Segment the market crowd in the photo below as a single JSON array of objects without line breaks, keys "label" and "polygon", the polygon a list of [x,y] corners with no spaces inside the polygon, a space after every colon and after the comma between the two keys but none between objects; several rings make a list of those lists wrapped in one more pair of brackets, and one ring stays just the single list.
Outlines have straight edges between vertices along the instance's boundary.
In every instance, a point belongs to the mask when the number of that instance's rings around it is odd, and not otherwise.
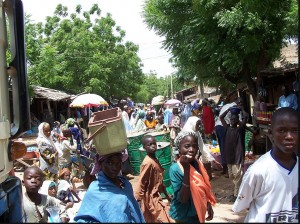
[{"label": "market crowd", "polygon": [[[269,136],[273,146],[262,155],[244,172],[245,154],[245,136],[246,130],[254,134],[248,146],[254,148],[258,129],[247,124],[251,115],[246,110],[242,97],[238,97],[232,102],[225,102],[221,97],[218,103],[206,98],[194,100],[190,102],[178,102],[171,106],[144,104],[133,105],[133,103],[122,105],[122,119],[127,135],[144,132],[141,142],[146,155],[140,167],[140,175],[137,189],[133,189],[126,175],[132,171],[124,166],[129,156],[126,149],[106,155],[102,155],[93,150],[93,143],[84,141],[88,138],[88,133],[83,129],[80,111],[76,111],[76,116],[52,123],[36,121],[38,135],[36,140],[39,152],[39,167],[33,166],[25,170],[23,183],[26,189],[24,196],[24,209],[27,222],[50,222],[54,221],[69,222],[67,210],[81,200],[75,185],[76,181],[82,178],[82,158],[86,157],[95,160],[89,174],[96,180],[90,182],[78,212],[72,221],[81,222],[168,222],[185,222],[198,223],[213,220],[214,214],[213,207],[217,203],[210,181],[212,177],[212,167],[217,168],[234,185],[230,199],[233,204],[232,210],[236,212],[249,209],[244,222],[298,222],[298,129],[297,102],[284,87],[283,94],[270,119]],[[163,168],[155,154],[158,149],[157,141],[151,132],[165,132],[170,140],[172,163],[168,171]],[[173,193],[169,194],[163,181],[164,172],[169,172]],[[208,144],[220,147],[221,160],[214,157],[208,149]],[[253,112],[263,111],[263,102],[257,102]],[[93,108],[91,115],[108,108]]]}]

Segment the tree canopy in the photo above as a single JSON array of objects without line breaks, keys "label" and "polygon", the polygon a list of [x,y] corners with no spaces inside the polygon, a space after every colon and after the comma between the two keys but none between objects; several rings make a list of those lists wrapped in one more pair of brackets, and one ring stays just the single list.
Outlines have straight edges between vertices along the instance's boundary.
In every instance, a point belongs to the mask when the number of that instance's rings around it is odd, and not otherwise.
[{"label": "tree canopy", "polygon": [[186,79],[196,78],[205,82],[224,83],[224,79],[231,83],[236,84],[240,82],[245,82],[255,100],[257,93],[257,89],[261,84],[260,71],[271,66],[273,61],[280,57],[280,50],[289,39],[297,39],[297,0],[276,1],[266,0],[262,1],[258,0],[179,0],[147,0],[144,9],[144,17],[148,26],[156,31],[158,35],[165,37],[164,45],[165,49],[170,50],[174,57],[173,61],[179,69],[179,78]]},{"label": "tree canopy", "polygon": [[125,96],[133,98],[134,94],[139,91],[143,78],[141,59],[137,55],[138,49],[137,45],[129,41],[124,41],[125,33],[115,22],[109,13],[105,16],[101,16],[101,10],[95,3],[89,11],[83,11],[81,5],[76,6],[75,12],[69,13],[67,7],[59,4],[56,8],[53,16],[48,16],[45,23],[34,23],[30,20],[30,16],[26,16],[26,45],[29,83],[46,87],[58,89],[76,94],[83,92],[95,93],[107,98],[112,95],[118,98]]}]

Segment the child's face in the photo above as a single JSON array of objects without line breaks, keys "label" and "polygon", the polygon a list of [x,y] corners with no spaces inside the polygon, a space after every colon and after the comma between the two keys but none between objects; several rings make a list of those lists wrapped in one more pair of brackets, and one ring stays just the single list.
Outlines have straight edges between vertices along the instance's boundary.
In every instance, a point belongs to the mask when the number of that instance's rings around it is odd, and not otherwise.
[{"label": "child's face", "polygon": [[271,127],[270,136],[273,143],[273,148],[280,151],[285,154],[291,154],[297,150],[298,148],[298,118],[295,116],[285,115],[276,118]]},{"label": "child's face", "polygon": [[143,146],[144,149],[146,150],[147,154],[155,154],[155,153],[157,149],[157,143],[155,138],[153,137],[151,138],[147,138],[144,143]]},{"label": "child's face", "polygon": [[148,114],[147,116],[147,120],[152,121],[153,119],[153,115],[152,114]]},{"label": "child's face", "polygon": [[101,165],[102,169],[102,170],[106,176],[112,179],[115,179],[118,175],[120,173],[122,162],[121,156],[118,154],[119,155],[114,155],[104,160]]},{"label": "child's face", "polygon": [[164,122],[164,117],[163,116],[159,116],[158,118],[158,122],[161,124],[165,123]]},{"label": "child's face", "polygon": [[23,185],[25,186],[26,190],[26,192],[33,193],[37,193],[41,186],[42,186],[43,182],[43,178],[41,175],[41,173],[34,169],[28,169],[30,170],[26,170],[24,173]]},{"label": "child's face", "polygon": [[67,171],[68,172],[65,172],[63,177],[65,181],[66,179],[68,181],[70,178],[71,173]]},{"label": "child's face", "polygon": [[231,114],[230,120],[231,126],[236,127],[239,121],[238,115],[234,114]]},{"label": "child's face", "polygon": [[50,124],[49,126],[48,124],[44,126],[43,129],[44,134],[46,137],[50,137],[51,133]]},{"label": "child's face", "polygon": [[51,197],[56,197],[57,191],[56,190],[56,186],[53,186],[49,187],[48,191],[48,195],[53,196]]},{"label": "child's face", "polygon": [[196,137],[188,135],[189,136],[184,137],[181,141],[179,145],[179,151],[180,155],[187,155],[191,157],[191,161],[194,160],[197,153],[199,149],[198,146],[198,142]]}]

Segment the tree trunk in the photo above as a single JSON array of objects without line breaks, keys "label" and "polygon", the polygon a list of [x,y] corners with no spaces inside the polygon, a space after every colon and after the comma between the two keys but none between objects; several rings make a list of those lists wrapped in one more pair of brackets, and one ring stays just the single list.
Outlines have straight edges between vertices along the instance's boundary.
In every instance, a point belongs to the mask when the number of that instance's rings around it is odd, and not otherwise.
[{"label": "tree trunk", "polygon": [[242,72],[241,71],[244,80],[245,80],[250,93],[252,96],[254,101],[256,101],[257,97],[257,93],[256,82],[252,79],[249,67],[247,63],[244,63],[243,67]]}]

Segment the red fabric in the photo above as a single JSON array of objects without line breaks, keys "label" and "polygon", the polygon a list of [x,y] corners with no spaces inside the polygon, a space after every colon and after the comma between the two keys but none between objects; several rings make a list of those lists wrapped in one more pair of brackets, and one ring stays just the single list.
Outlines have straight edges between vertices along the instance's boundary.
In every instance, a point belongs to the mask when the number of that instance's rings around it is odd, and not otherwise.
[{"label": "red fabric", "polygon": [[214,114],[211,107],[207,106],[203,106],[202,117],[202,121],[205,135],[206,134],[211,134],[213,132],[215,124],[214,118]]}]

